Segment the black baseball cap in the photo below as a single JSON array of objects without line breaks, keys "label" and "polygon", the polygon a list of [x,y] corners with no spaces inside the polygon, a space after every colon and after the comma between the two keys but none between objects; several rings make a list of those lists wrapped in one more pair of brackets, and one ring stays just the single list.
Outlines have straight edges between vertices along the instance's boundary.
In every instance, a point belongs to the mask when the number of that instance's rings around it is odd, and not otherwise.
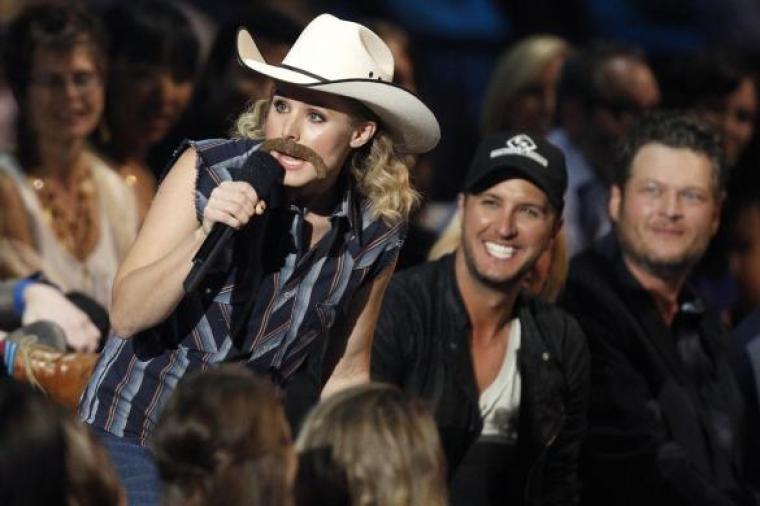
[{"label": "black baseball cap", "polygon": [[470,166],[464,188],[464,193],[479,193],[508,178],[517,177],[529,180],[542,190],[555,210],[561,213],[564,205],[564,196],[567,186],[567,172],[565,158],[561,150],[543,138],[515,132],[498,132],[487,136],[480,142]]}]

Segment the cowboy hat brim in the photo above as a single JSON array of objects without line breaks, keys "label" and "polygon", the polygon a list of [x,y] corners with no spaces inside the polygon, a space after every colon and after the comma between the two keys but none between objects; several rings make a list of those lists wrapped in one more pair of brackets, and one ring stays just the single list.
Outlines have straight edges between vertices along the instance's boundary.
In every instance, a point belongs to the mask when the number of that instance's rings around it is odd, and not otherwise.
[{"label": "cowboy hat brim", "polygon": [[289,83],[328,93],[343,96],[357,100],[369,108],[382,122],[396,141],[399,150],[410,153],[423,153],[432,150],[440,139],[440,128],[436,119],[432,112],[416,95],[392,83],[376,79],[355,79],[327,80],[319,76],[291,67],[267,64],[247,30],[241,28],[238,32],[237,39],[238,55],[242,64],[255,71],[278,81]]}]

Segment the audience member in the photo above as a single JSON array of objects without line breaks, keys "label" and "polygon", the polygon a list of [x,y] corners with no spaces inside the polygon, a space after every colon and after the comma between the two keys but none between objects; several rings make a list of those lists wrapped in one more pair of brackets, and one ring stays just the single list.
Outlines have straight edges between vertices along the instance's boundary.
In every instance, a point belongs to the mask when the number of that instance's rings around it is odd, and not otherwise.
[{"label": "audience member", "polygon": [[731,192],[726,211],[727,252],[726,252],[728,268],[738,288],[738,297],[732,312],[732,322],[738,323],[751,312],[760,307],[760,185],[760,178],[756,177],[745,180]]},{"label": "audience member", "polygon": [[558,92],[558,128],[550,134],[549,140],[561,148],[567,159],[569,180],[565,218],[565,229],[570,257],[586,248],[593,240],[606,234],[610,229],[607,204],[617,146],[626,136],[635,119],[643,112],[658,105],[660,96],[658,84],[643,55],[635,49],[601,44],[589,47],[576,56],[569,59],[563,69]]},{"label": "audience member", "polygon": [[[673,67],[670,78],[665,74],[663,81],[667,83],[664,105],[669,107],[690,110],[703,120],[711,124],[722,135],[722,143],[727,166],[727,177],[732,194],[734,189],[743,191],[738,181],[745,167],[755,169],[756,162],[742,157],[754,134],[758,109],[756,84],[751,73],[740,65],[737,56],[726,52],[703,52],[679,60]],[[734,324],[732,312],[739,296],[737,283],[741,282],[732,276],[728,265],[727,254],[730,238],[724,222],[711,242],[705,254],[694,270],[692,280],[711,307],[719,312],[724,323],[730,326]]]},{"label": "audience member", "polygon": [[562,210],[567,178],[563,153],[542,138],[498,133],[483,140],[473,159],[459,204],[462,222],[461,239],[454,254],[400,273],[391,280],[378,322],[371,360],[372,379],[389,382],[431,403],[448,458],[451,481],[450,497],[453,505],[522,504],[574,504],[578,497],[578,454],[585,427],[588,361],[584,338],[576,322],[551,305],[522,294],[526,277],[544,252],[550,249],[562,225]]},{"label": "audience member", "polygon": [[564,303],[580,322],[589,341],[592,360],[589,430],[583,451],[584,497],[588,505],[725,505],[758,504],[756,494],[748,488],[742,462],[746,458],[744,406],[725,349],[727,336],[718,319],[686,282],[692,268],[701,257],[718,226],[722,196],[722,151],[717,133],[695,117],[669,113],[655,113],[643,118],[626,140],[608,205],[615,231],[572,261]]},{"label": "audience member", "polygon": [[162,504],[166,506],[222,504],[229,506],[290,506],[292,502],[292,487],[296,470],[296,458],[290,431],[284,412],[273,385],[239,365],[227,364],[207,372],[189,375],[180,382],[157,425],[153,438],[157,466],[164,485]]},{"label": "audience member", "polygon": [[5,506],[47,505],[76,506],[121,506],[125,504],[125,497],[107,454],[83,424],[27,385],[12,381],[0,381],[0,502]]},{"label": "audience member", "polygon": [[32,278],[23,278],[4,281],[0,281],[0,331],[13,332],[22,327],[45,321],[50,323],[50,328],[42,342],[58,349],[70,348],[75,351],[95,352],[101,333],[84,311],[80,309],[57,288]]},{"label": "audience member", "polygon": [[697,53],[691,56],[681,58],[666,75],[667,86],[663,86],[663,107],[692,110],[696,115],[712,124],[722,134],[722,143],[727,166],[730,169],[734,167],[743,154],[754,134],[758,107],[757,88],[751,72],[740,63],[737,56],[729,53],[712,51]]},{"label": "audience member", "polygon": [[[407,155],[428,151],[436,145],[441,131],[433,114],[415,95],[393,84],[391,52],[377,35],[361,25],[324,14],[309,22],[280,66],[266,63],[247,30],[237,32],[239,59],[253,70],[279,81],[273,96],[240,115],[236,139],[187,142],[180,146],[132,250],[117,274],[111,317],[113,328],[80,405],[80,414],[110,444],[117,469],[135,478],[127,484],[128,494],[140,492],[143,506],[157,501],[157,479],[147,442],[170,394],[181,376],[228,362],[240,362],[270,377],[283,388],[286,412],[294,426],[319,398],[369,379],[369,357],[375,323],[385,289],[390,279],[416,193],[410,184]],[[223,254],[195,288],[186,287],[195,256],[217,222],[241,230],[222,246]],[[240,177],[250,171],[256,176],[268,172],[275,191],[267,198]]]},{"label": "audience member", "polygon": [[192,138],[206,138],[225,137],[233,131],[236,118],[242,110],[258,100],[268,98],[275,83],[271,78],[251,71],[239,64],[235,50],[236,38],[236,29],[240,26],[245,26],[252,33],[263,56],[274,64],[280,63],[302,28],[299,24],[276,9],[261,7],[248,8],[248,13],[218,29],[213,46],[199,83],[199,87],[181,129],[190,133]]},{"label": "audience member", "polygon": [[[445,462],[435,424],[428,410],[418,401],[393,386],[375,383],[350,388],[336,394],[318,404],[307,417],[297,439],[297,446],[300,456],[311,461],[321,454],[324,465],[307,479],[299,472],[298,506],[329,504],[336,506],[340,504],[386,506],[442,506],[446,505]],[[342,484],[345,489],[331,490],[326,487]],[[328,497],[332,499],[329,503],[319,501]],[[334,477],[343,476],[343,481]]]},{"label": "audience member", "polygon": [[17,154],[0,154],[0,199],[3,203],[2,238],[4,254],[0,260],[6,275],[25,276],[38,270],[65,292],[77,291],[94,300],[104,309],[110,306],[111,288],[118,265],[136,235],[137,215],[133,196],[127,187],[104,162],[87,148],[86,141],[100,120],[103,107],[103,75],[105,63],[100,26],[92,15],[77,7],[43,5],[27,9],[10,27],[5,61],[8,80],[19,104],[18,145]]},{"label": "audience member", "polygon": [[503,53],[497,62],[487,89],[481,115],[481,131],[485,135],[504,130],[523,131],[534,136],[546,136],[554,125],[556,109],[557,86],[562,66],[571,51],[569,44],[559,37],[547,35],[534,35],[517,42]]},{"label": "audience member", "polygon": [[[555,302],[562,290],[567,276],[569,260],[567,255],[566,244],[562,228],[557,234],[550,247],[538,259],[524,279],[523,284],[528,293],[539,297],[548,302]],[[461,213],[457,212],[449,224],[430,250],[428,256],[428,261],[434,261],[455,251],[458,247],[461,240]]]},{"label": "audience member", "polygon": [[118,2],[106,12],[105,19],[110,41],[108,54],[110,59],[106,106],[104,121],[99,131],[98,148],[116,167],[118,172],[135,193],[142,222],[156,190],[155,173],[164,167],[149,167],[147,160],[149,150],[165,137],[181,118],[191,98],[199,64],[199,42],[192,26],[183,11],[170,2],[161,0],[135,0],[128,2]]}]

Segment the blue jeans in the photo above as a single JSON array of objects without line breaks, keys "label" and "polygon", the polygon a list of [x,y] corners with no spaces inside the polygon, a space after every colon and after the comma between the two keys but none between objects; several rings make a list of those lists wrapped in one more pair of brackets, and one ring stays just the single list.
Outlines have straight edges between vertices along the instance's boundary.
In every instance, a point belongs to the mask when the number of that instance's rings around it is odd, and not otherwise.
[{"label": "blue jeans", "polygon": [[158,506],[160,502],[161,490],[161,483],[156,465],[151,450],[141,446],[133,440],[122,438],[101,430],[93,429],[110,455],[117,474],[126,491],[129,506]]}]

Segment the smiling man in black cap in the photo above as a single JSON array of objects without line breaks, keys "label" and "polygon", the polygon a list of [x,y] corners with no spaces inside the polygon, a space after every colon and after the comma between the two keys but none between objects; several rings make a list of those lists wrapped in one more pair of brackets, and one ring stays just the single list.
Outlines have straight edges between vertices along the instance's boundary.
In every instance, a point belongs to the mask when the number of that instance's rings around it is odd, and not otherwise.
[{"label": "smiling man in black cap", "polygon": [[578,496],[577,457],[584,429],[588,377],[588,357],[584,338],[576,322],[556,308],[522,294],[523,281],[543,252],[550,248],[562,224],[563,197],[568,180],[562,153],[547,141],[526,135],[499,133],[486,138],[476,151],[459,204],[462,220],[462,235],[456,252],[437,261],[402,272],[392,279],[382,308],[374,340],[371,365],[373,379],[393,383],[431,403],[448,458],[452,504],[574,504]]}]

